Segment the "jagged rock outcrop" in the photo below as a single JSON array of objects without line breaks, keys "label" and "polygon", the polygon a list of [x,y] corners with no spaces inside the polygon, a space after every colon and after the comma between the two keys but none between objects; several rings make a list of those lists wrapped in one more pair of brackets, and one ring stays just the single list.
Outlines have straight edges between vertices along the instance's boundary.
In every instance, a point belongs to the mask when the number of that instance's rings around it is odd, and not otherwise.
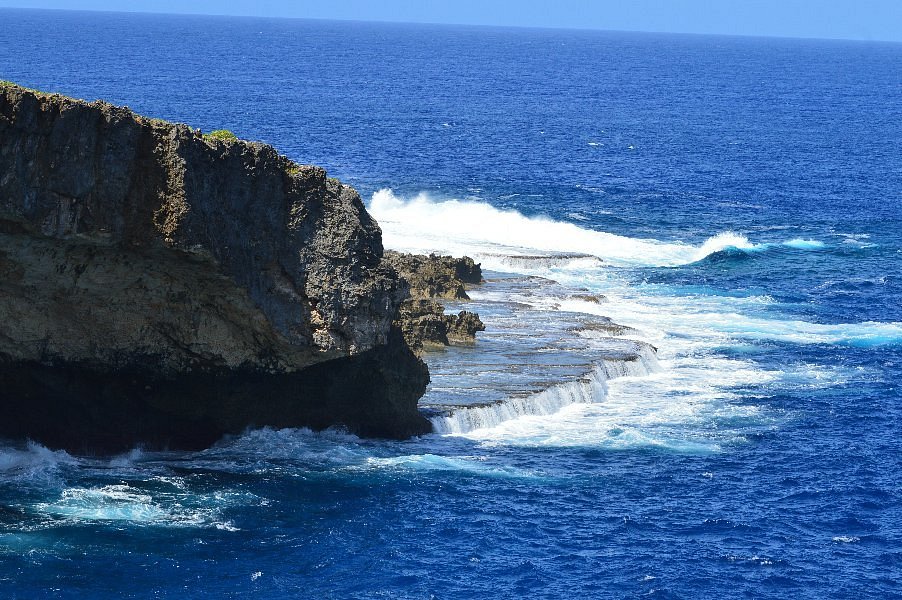
[{"label": "jagged rock outcrop", "polygon": [[468,257],[457,258],[449,256],[407,254],[389,250],[384,253],[384,261],[392,266],[410,285],[411,298],[440,298],[454,300],[469,299],[465,287],[482,284],[482,275],[481,266]]},{"label": "jagged rock outcrop", "polygon": [[478,314],[468,311],[461,311],[456,315],[445,315],[445,319],[447,324],[447,336],[451,342],[464,343],[469,343],[475,341],[475,336],[476,332],[485,330],[485,326]]},{"label": "jagged rock outcrop", "polygon": [[442,304],[434,299],[469,300],[465,287],[480,284],[482,280],[481,266],[468,257],[455,258],[448,256],[406,254],[393,251],[385,251],[384,261],[392,266],[410,286],[410,298],[402,302],[397,323],[410,347],[417,351],[456,343],[463,344],[474,342],[476,332],[486,330],[484,325],[477,314],[467,311],[461,311],[457,314],[446,315]]},{"label": "jagged rock outcrop", "polygon": [[381,232],[355,192],[316,167],[296,165],[265,144],[209,138],[186,126],[149,119],[100,101],[89,103],[0,83],[0,409],[0,436],[27,437],[52,445],[77,450],[116,451],[141,443],[153,446],[200,447],[250,426],[343,426],[362,435],[405,437],[430,430],[415,404],[429,380],[425,365],[411,353],[393,323],[409,289],[382,257]]}]

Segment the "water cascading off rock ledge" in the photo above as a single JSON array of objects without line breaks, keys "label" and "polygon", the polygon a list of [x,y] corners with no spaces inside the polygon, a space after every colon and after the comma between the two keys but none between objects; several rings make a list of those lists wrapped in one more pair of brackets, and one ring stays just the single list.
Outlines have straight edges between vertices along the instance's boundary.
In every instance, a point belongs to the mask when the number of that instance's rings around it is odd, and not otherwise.
[{"label": "water cascading off rock ledge", "polygon": [[382,259],[381,232],[355,192],[316,167],[295,165],[268,145],[208,137],[186,126],[148,119],[103,102],[85,102],[0,83],[0,409],[0,437],[27,438],[73,451],[113,452],[135,447],[200,448],[252,426],[327,428],[341,425],[360,435],[401,438],[428,432],[431,426],[416,408],[428,382],[427,366],[412,353],[393,323],[408,287]]}]

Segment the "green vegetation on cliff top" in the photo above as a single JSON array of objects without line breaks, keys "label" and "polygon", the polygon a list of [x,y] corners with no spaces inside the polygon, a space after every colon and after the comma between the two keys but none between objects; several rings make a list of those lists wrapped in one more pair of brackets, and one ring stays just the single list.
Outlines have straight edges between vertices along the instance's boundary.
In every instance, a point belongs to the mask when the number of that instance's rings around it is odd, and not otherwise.
[{"label": "green vegetation on cliff top", "polygon": [[224,129],[219,129],[203,135],[204,139],[208,141],[218,140],[225,141],[238,141],[238,137],[232,132],[228,130]]}]

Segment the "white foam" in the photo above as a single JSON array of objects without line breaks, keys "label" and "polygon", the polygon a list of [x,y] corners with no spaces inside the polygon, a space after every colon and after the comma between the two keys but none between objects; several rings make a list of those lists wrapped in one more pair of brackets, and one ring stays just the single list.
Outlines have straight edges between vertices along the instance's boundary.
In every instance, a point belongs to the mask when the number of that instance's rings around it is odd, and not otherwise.
[{"label": "white foam", "polygon": [[150,495],[138,493],[126,485],[111,485],[95,489],[83,488],[73,488],[64,490],[60,499],[54,503],[43,503],[36,506],[39,511],[58,516],[84,520],[122,520],[134,522],[149,522],[162,520],[169,514],[162,508],[153,502]]},{"label": "white foam", "polygon": [[[399,444],[387,442],[375,443],[362,441],[355,436],[333,430],[314,432],[308,429],[281,429],[264,428],[249,431],[200,455],[215,459],[216,468],[237,472],[251,471],[257,475],[268,472],[306,474],[311,472],[354,473],[375,471],[418,472],[450,471],[488,477],[535,477],[534,473],[488,461],[485,457],[444,455],[436,453],[435,439],[412,440]],[[266,504],[266,499],[238,497],[231,499],[227,496],[218,495],[214,498],[216,506],[252,502]],[[203,460],[192,460],[194,466],[203,466]],[[447,445],[443,444],[438,448],[447,451]]]},{"label": "white foam", "polygon": [[[484,267],[502,270],[508,265],[498,261],[499,257],[529,256],[538,252],[557,253],[575,253],[592,256],[614,266],[677,266],[696,262],[713,253],[729,248],[755,251],[769,246],[752,244],[744,235],[731,232],[722,232],[711,237],[700,245],[627,237],[589,229],[543,217],[527,217],[514,210],[501,210],[483,202],[453,200],[435,201],[425,194],[406,200],[399,198],[389,189],[381,189],[372,196],[367,210],[381,223],[384,246],[398,250],[419,253],[437,252],[458,255],[466,254],[482,261]],[[784,245],[799,249],[812,249],[822,247],[819,242],[812,240],[790,240]]]},{"label": "white foam", "polygon": [[366,468],[417,471],[451,471],[489,477],[514,478],[530,478],[535,477],[534,473],[508,466],[491,464],[485,457],[467,456],[443,456],[430,453],[418,454],[389,457],[372,457],[366,460]]},{"label": "white foam", "polygon": [[340,430],[330,430],[315,432],[305,428],[295,428],[275,429],[267,427],[246,431],[241,435],[223,442],[199,454],[195,459],[195,464],[206,464],[207,459],[218,468],[226,468],[235,472],[264,472],[270,469],[280,470],[285,466],[279,461],[289,461],[293,464],[303,465],[307,469],[332,469],[362,463],[371,455],[359,438]]},{"label": "white foam", "polygon": [[118,468],[133,467],[137,463],[141,461],[145,458],[145,454],[143,450],[139,448],[135,448],[124,454],[114,457],[110,461],[110,467],[120,467]]},{"label": "white foam", "polygon": [[63,490],[57,500],[35,504],[34,510],[39,513],[69,522],[127,522],[134,525],[177,527],[208,527],[228,531],[238,531],[232,523],[220,518],[222,508],[238,505],[263,505],[266,501],[250,493],[228,490],[219,490],[209,494],[193,494],[182,481],[169,478],[155,477],[139,485],[124,483],[93,487],[70,487]]},{"label": "white foam", "polygon": [[802,239],[796,238],[782,243],[787,247],[804,250],[811,250],[822,249],[826,247],[826,244],[818,240]]},{"label": "white foam", "polygon": [[660,369],[652,349],[644,346],[633,360],[605,359],[583,378],[553,386],[540,392],[528,395],[511,397],[501,401],[479,406],[455,408],[449,413],[430,418],[435,432],[443,434],[457,434],[471,432],[475,430],[496,427],[503,422],[528,416],[551,415],[572,404],[598,402],[607,397],[607,382],[614,378],[632,376],[645,376]]},{"label": "white foam", "polygon": [[0,447],[0,472],[6,479],[15,481],[19,485],[45,485],[49,482],[56,481],[65,467],[78,465],[79,461],[64,451],[53,451],[35,442],[29,441],[24,448],[16,447]]},{"label": "white foam", "polygon": [[775,427],[782,417],[754,405],[744,404],[734,390],[752,386],[776,385],[783,374],[760,369],[754,363],[713,356],[687,356],[661,361],[661,369],[649,375],[620,377],[608,380],[604,401],[572,404],[551,415],[529,416],[502,422],[491,428],[478,429],[458,435],[490,445],[602,447],[613,450],[660,449],[676,452],[703,453],[717,452],[728,446],[746,443],[748,432]]},{"label": "white foam", "polygon": [[862,347],[871,347],[902,342],[902,322],[872,322],[825,324],[793,319],[770,317],[768,313],[762,313],[770,303],[766,299],[707,296],[697,296],[690,298],[670,296],[640,296],[633,291],[623,295],[617,292],[605,291],[607,302],[603,305],[567,302],[561,304],[562,309],[572,309],[593,314],[604,314],[619,323],[635,327],[657,338],[678,336],[693,338],[709,345],[733,345],[736,340],[759,341],[775,341],[794,344],[825,344]]},{"label": "white foam", "polygon": [[[800,389],[831,384],[846,374],[820,371],[807,365],[786,365],[783,371],[764,370],[753,361],[728,358],[717,353],[718,347],[754,347],[693,318],[696,312],[702,315],[765,313],[774,305],[770,297],[739,298],[708,296],[679,297],[648,294],[647,286],[632,285],[609,270],[602,280],[594,272],[577,274],[570,280],[555,272],[556,279],[590,285],[592,293],[604,293],[607,300],[601,304],[573,297],[575,288],[536,278],[493,278],[471,294],[477,313],[485,310],[487,329],[482,345],[478,344],[470,352],[490,351],[487,344],[493,340],[548,339],[541,352],[552,352],[537,362],[555,364],[554,349],[590,358],[595,349],[604,350],[636,338],[656,345],[661,369],[643,378],[632,372],[620,373],[626,377],[605,379],[605,388],[589,393],[586,382],[561,383],[567,395],[554,388],[550,394],[513,398],[498,405],[457,410],[454,418],[437,417],[438,429],[486,444],[541,446],[587,446],[621,450],[646,448],[695,453],[716,452],[748,441],[749,433],[776,426],[785,416],[742,401],[747,390],[755,397],[789,385]],[[614,341],[606,335],[606,321],[595,321],[590,315],[610,316],[615,323],[634,327]],[[468,385],[457,377],[446,383],[438,377],[437,386]]]},{"label": "white foam", "polygon": [[[425,406],[436,407],[463,399],[461,407],[431,418],[437,431],[490,444],[583,445],[620,449],[648,447],[690,452],[713,452],[747,441],[749,433],[776,426],[784,415],[745,403],[744,398],[765,395],[772,388],[832,385],[847,375],[809,365],[785,365],[782,371],[766,371],[752,361],[730,359],[718,353],[728,347],[732,357],[754,352],[758,342],[868,346],[902,342],[902,323],[813,323],[785,314],[771,296],[717,296],[713,291],[642,282],[635,269],[684,266],[725,250],[748,254],[822,251],[826,243],[802,237],[757,244],[737,232],[720,232],[699,244],[625,237],[542,217],[532,217],[477,201],[435,200],[424,194],[403,200],[388,190],[379,190],[368,206],[383,228],[385,247],[408,252],[434,252],[472,256],[489,272],[490,282],[469,293],[487,325],[482,340],[492,340],[499,354],[484,362],[492,365],[521,360],[530,368],[511,370],[519,376],[553,362],[554,352],[569,352],[574,361],[561,360],[560,365],[572,365],[608,343],[603,323],[593,322],[591,316],[606,317],[630,330],[621,330],[621,336],[657,345],[663,371],[643,377],[627,372],[614,379],[596,369],[585,378],[565,381],[534,394],[511,393],[502,401],[473,405],[481,383],[501,389],[521,389],[504,382],[500,371],[466,381],[447,364],[447,378],[433,383],[436,402]],[[491,271],[536,276],[532,278],[493,277]],[[532,347],[531,356],[519,358],[510,348]],[[605,296],[604,303],[588,301],[588,295]],[[556,373],[569,378],[572,372],[560,368]],[[542,345],[523,343],[542,338]],[[471,352],[482,352],[478,343]]]},{"label": "white foam", "polygon": [[775,303],[770,296],[731,297],[699,294],[683,296],[668,295],[664,286],[630,286],[608,270],[570,272],[566,269],[544,270],[545,275],[555,277],[558,281],[572,285],[591,284],[592,291],[604,295],[605,303],[596,303],[573,297],[515,294],[503,299],[495,292],[478,289],[468,293],[475,300],[511,301],[543,310],[556,310],[602,316],[641,332],[641,338],[655,344],[667,338],[681,346],[687,337],[709,346],[733,346],[742,341],[775,341],[800,345],[821,344],[860,347],[871,347],[902,343],[902,322],[817,323],[783,317],[770,309]]}]

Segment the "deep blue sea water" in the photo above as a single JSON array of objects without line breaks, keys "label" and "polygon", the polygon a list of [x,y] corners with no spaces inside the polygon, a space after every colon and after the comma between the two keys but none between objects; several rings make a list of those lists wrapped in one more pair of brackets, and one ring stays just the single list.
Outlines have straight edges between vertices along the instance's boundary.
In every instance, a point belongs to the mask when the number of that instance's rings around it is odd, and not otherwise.
[{"label": "deep blue sea water", "polygon": [[[387,247],[471,254],[485,266],[488,283],[471,294],[488,327],[477,344],[427,356],[434,378],[423,407],[500,403],[440,420],[445,432],[405,442],[364,441],[338,432],[254,431],[198,454],[133,452],[113,459],[75,457],[33,444],[0,443],[0,597],[529,598],[639,597],[672,598],[902,598],[902,148],[902,44],[230,18],[0,10],[0,79],[87,99],[102,98],[145,114],[268,142],[298,162],[318,164],[357,188],[382,225]],[[658,358],[619,373],[604,360],[629,339],[654,344]],[[605,316],[631,328],[612,342],[597,331]]]}]

